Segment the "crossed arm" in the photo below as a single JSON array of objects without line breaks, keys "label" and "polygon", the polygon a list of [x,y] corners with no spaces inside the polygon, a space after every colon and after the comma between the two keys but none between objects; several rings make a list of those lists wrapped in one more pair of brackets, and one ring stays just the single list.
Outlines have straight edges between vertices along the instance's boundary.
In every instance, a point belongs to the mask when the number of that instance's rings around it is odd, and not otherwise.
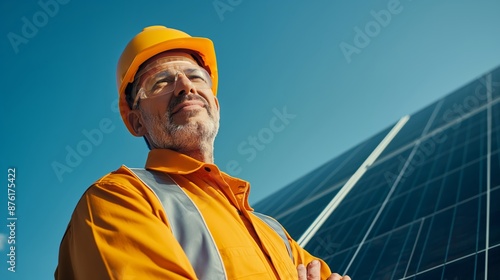
[{"label": "crossed arm", "polygon": [[[321,263],[318,261],[313,261],[307,265],[307,268],[305,265],[301,264],[297,267],[298,276],[298,280],[321,280],[320,267]],[[326,280],[350,280],[352,279],[348,276],[343,276],[343,277],[336,273],[332,273]]]}]

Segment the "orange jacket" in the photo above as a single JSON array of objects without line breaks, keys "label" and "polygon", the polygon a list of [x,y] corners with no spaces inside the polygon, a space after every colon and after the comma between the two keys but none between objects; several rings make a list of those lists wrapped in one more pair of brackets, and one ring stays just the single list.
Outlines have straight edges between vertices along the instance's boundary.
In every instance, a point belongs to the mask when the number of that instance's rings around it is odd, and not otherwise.
[{"label": "orange jacket", "polygon": [[[59,261],[55,274],[55,279],[196,279],[195,273],[187,257],[169,229],[169,224],[162,206],[153,192],[132,176],[126,168],[121,168],[105,176],[92,185],[84,194],[75,209],[60,246]],[[258,218],[248,214],[254,210],[248,205],[249,183],[220,172],[216,165],[203,163],[182,154],[169,150],[152,150],[147,157],[146,168],[168,173],[184,190],[195,203],[201,212],[220,252],[229,279],[298,279],[296,268],[299,263],[306,264],[316,259],[290,238],[295,263],[292,262],[283,241],[274,230]],[[327,265],[322,261],[322,275],[324,280],[331,272]]]}]

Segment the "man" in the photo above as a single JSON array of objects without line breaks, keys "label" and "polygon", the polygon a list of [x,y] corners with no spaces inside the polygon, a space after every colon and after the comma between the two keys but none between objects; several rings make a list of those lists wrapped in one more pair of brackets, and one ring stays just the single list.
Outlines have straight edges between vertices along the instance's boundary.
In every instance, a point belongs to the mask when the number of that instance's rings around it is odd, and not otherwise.
[{"label": "man", "polygon": [[119,60],[117,74],[121,116],[132,135],[144,137],[150,150],[144,170],[122,167],[100,179],[87,190],[76,207],[60,246],[59,263],[55,273],[55,279],[325,279],[342,279],[341,275],[331,273],[326,263],[313,257],[290,238],[279,225],[273,227],[273,220],[255,214],[248,203],[249,183],[221,172],[214,163],[213,154],[214,140],[219,127],[219,104],[216,97],[218,77],[213,43],[207,38],[194,38],[183,32],[161,26],[153,26],[145,29],[130,41]]}]

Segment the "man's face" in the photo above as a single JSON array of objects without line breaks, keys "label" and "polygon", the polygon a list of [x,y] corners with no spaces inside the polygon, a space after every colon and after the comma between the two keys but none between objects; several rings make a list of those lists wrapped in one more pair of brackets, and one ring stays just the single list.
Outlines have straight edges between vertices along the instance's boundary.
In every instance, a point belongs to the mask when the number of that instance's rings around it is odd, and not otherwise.
[{"label": "man's face", "polygon": [[[213,148],[213,143],[219,127],[219,110],[218,103],[211,89],[196,85],[197,83],[183,74],[178,74],[172,91],[162,95],[148,97],[140,100],[138,109],[141,113],[143,125],[146,130],[145,135],[150,144],[151,148],[171,149],[179,151],[199,148],[199,146],[210,144]],[[152,75],[158,74],[158,61],[162,61],[163,70],[177,71],[183,69],[198,68],[198,65],[191,55],[181,52],[166,52],[156,56],[149,60],[143,65],[142,69],[149,69],[140,75],[139,88],[144,81],[151,80]]]}]

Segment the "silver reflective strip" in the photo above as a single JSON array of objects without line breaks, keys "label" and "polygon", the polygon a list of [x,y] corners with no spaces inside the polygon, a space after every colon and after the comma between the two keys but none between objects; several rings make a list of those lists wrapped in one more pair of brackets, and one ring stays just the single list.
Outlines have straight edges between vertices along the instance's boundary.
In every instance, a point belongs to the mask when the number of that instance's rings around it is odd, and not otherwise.
[{"label": "silver reflective strip", "polygon": [[253,213],[268,225],[281,237],[284,242],[292,262],[294,261],[290,243],[283,228],[279,222],[273,218],[269,216],[257,212],[253,212]]},{"label": "silver reflective strip", "polygon": [[180,244],[194,269],[198,279],[227,279],[227,277],[221,257],[208,228],[199,210],[194,203],[189,197],[173,180],[169,175],[161,172],[147,170],[140,168],[127,168],[139,179],[154,192],[163,206],[172,230],[173,234]]}]

